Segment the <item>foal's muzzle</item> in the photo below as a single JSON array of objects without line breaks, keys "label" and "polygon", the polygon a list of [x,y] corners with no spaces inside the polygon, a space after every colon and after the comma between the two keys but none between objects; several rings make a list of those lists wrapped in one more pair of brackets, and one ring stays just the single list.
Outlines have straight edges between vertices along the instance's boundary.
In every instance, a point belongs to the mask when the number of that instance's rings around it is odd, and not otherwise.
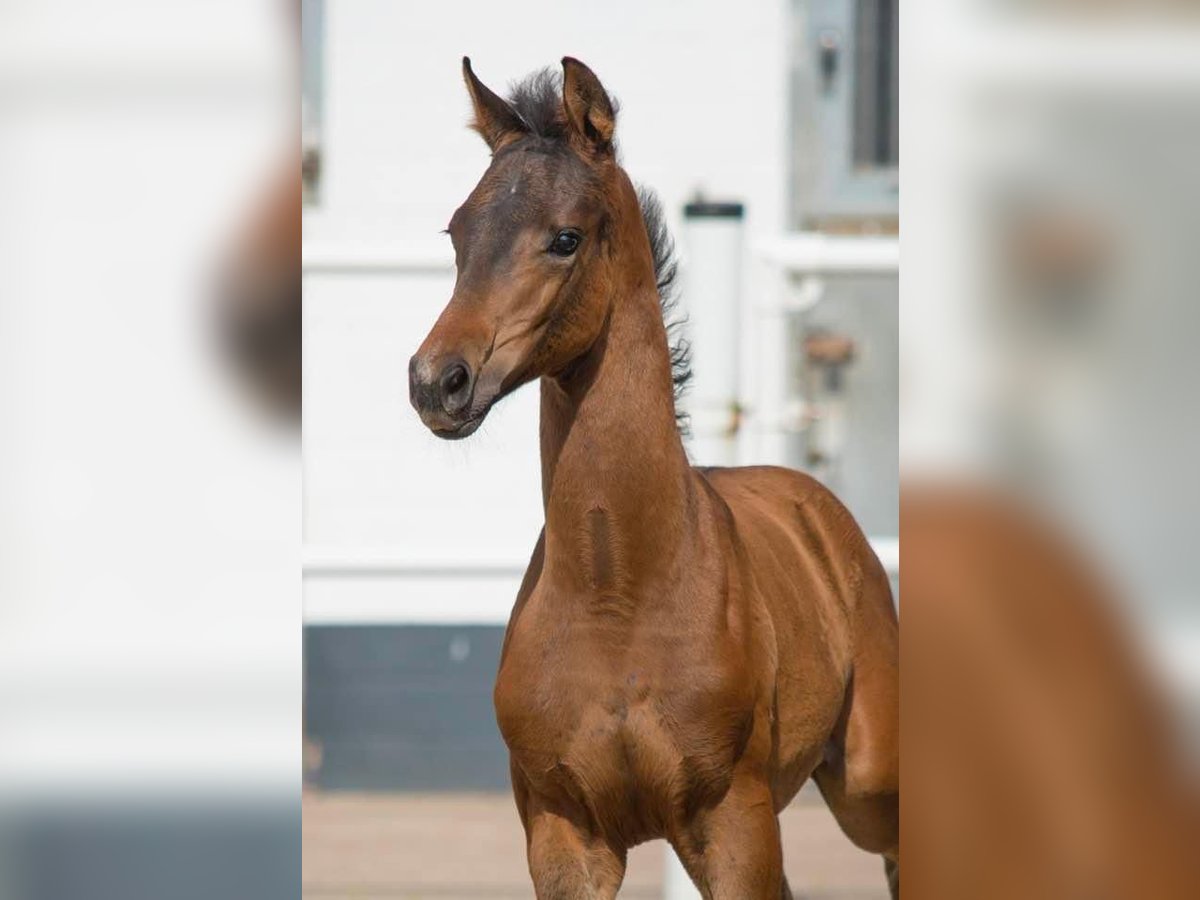
[{"label": "foal's muzzle", "polygon": [[472,418],[471,411],[475,382],[475,374],[463,359],[456,356],[433,361],[423,358],[418,354],[410,360],[409,371],[410,401],[427,427],[440,437],[451,438],[465,437],[474,431],[483,417]]}]

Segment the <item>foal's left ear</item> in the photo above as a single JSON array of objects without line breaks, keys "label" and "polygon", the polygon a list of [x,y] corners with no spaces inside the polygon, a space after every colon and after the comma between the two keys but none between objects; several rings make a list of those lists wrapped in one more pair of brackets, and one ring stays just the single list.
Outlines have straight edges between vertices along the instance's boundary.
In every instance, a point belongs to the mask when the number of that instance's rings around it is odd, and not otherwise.
[{"label": "foal's left ear", "polygon": [[575,139],[581,142],[583,146],[595,152],[606,153],[611,151],[615,122],[615,110],[611,100],[598,78],[588,66],[570,56],[562,59],[563,71],[563,98],[564,108]]}]

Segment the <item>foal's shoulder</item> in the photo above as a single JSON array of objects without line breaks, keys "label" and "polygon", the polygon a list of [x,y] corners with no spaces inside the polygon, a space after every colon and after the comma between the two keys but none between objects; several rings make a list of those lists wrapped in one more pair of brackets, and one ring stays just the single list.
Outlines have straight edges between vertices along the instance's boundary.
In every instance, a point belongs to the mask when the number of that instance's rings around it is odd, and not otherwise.
[{"label": "foal's shoulder", "polygon": [[834,493],[816,479],[799,471],[773,466],[746,467],[696,470],[727,505],[744,544],[753,550],[770,547],[769,559],[787,559],[790,552],[797,572],[808,572],[810,597],[823,588],[831,588],[847,610],[859,602],[865,584],[873,585],[874,597],[890,607],[891,600],[885,571],[853,515]]},{"label": "foal's shoulder", "polygon": [[747,498],[756,497],[775,502],[790,503],[831,500],[834,504],[841,505],[832,492],[812,476],[796,470],[779,466],[757,465],[738,467],[697,467],[696,472],[710,484],[728,502],[730,497]]},{"label": "foal's shoulder", "polygon": [[724,468],[697,468],[697,472],[729,506],[735,518],[742,521],[766,519],[810,537],[820,534],[848,549],[867,544],[852,514],[833,492],[812,476],[796,470],[777,466],[747,466]]}]

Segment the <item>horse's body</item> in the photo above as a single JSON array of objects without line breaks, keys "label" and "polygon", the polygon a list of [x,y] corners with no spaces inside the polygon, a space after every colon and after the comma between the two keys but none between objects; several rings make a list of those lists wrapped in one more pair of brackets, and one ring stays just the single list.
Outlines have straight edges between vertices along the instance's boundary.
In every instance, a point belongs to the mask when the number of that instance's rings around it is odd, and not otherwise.
[{"label": "horse's body", "polygon": [[898,892],[898,630],[886,575],[848,512],[827,490],[805,475],[779,468],[694,469],[687,460],[675,421],[671,355],[660,308],[661,237],[610,149],[615,111],[592,72],[566,59],[562,100],[552,110],[546,80],[519,89],[513,107],[493,95],[464,66],[479,129],[495,152],[492,167],[451,223],[460,269],[455,295],[409,369],[414,403],[432,430],[448,438],[469,435],[500,396],[541,375],[541,446],[545,524],[511,616],[495,691],[498,722],[510,750],[514,792],[527,837],[530,868],[539,897],[612,897],[622,881],[627,848],[654,837],[668,838],[706,897],[785,897],[777,815],[811,774],[852,841],[887,858],[894,892]]},{"label": "horse's body", "polygon": [[220,286],[219,325],[225,354],[255,398],[274,415],[294,421],[299,419],[301,403],[302,319],[301,252],[302,200],[299,159],[293,157],[260,201],[249,224],[240,232],[236,253],[224,266]]},{"label": "horse's body", "polygon": [[[218,319],[223,351],[246,386],[271,413],[297,423],[301,410],[302,327],[301,240],[303,202],[302,159],[294,150],[281,158],[279,172],[253,207],[249,221],[238,231],[233,251],[223,264],[219,282]],[[300,3],[292,2],[293,27],[300,28]]]},{"label": "horse's body", "polygon": [[[527,828],[535,815],[595,824],[602,857],[607,847],[625,848],[655,837],[668,837],[692,871],[702,870],[706,845],[725,841],[777,854],[778,832],[775,817],[813,772],[847,833],[860,847],[879,853],[898,851],[896,629],[886,577],[845,509],[817,483],[782,468],[697,471],[691,477],[698,507],[697,540],[683,551],[679,572],[606,598],[547,574],[543,538],[536,551],[511,620],[496,689],[499,724],[513,754],[513,778]],[[767,886],[779,879],[778,860],[750,854],[717,877],[729,896],[769,896]],[[623,853],[612,851],[611,888],[617,887]]]}]

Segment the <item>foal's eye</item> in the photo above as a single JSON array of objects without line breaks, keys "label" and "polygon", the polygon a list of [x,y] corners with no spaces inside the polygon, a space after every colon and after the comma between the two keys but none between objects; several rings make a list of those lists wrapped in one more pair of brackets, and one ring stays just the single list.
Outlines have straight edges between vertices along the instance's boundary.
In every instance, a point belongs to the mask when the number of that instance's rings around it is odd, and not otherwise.
[{"label": "foal's eye", "polygon": [[558,256],[565,257],[571,256],[579,246],[581,239],[577,233],[569,230],[563,230],[558,233],[553,240],[548,251]]}]

